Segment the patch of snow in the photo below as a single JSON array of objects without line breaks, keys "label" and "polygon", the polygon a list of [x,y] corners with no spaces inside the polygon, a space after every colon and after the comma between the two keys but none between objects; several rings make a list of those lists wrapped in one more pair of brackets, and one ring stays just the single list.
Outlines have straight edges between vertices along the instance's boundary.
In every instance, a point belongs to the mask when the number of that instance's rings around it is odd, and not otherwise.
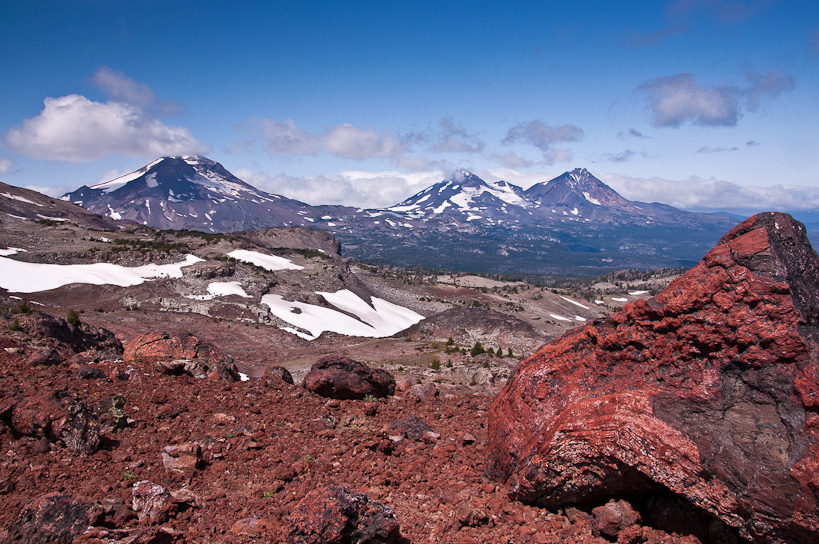
[{"label": "patch of snow", "polygon": [[628,300],[627,298],[617,297],[612,297],[611,301],[612,300],[618,302],[628,302]]},{"label": "patch of snow", "polygon": [[27,219],[29,218],[14,215],[12,214],[8,214],[7,212],[7,215],[13,218],[25,221],[29,220]]},{"label": "patch of snow", "polygon": [[240,381],[249,381],[250,378],[249,377],[247,374],[239,372]]},{"label": "patch of snow", "polygon": [[579,211],[576,207],[571,210],[571,214],[575,215],[575,216],[579,215]]},{"label": "patch of snow", "polygon": [[11,292],[29,293],[55,289],[68,284],[77,283],[96,285],[110,284],[124,287],[138,285],[148,280],[165,277],[182,278],[182,268],[204,260],[193,255],[187,255],[183,262],[162,265],[150,264],[138,267],[128,267],[107,263],[97,263],[85,265],[67,265],[32,263],[18,261],[0,256],[0,286]]},{"label": "patch of snow", "polygon": [[21,248],[17,248],[11,247],[10,248],[4,249],[0,249],[0,256],[8,256],[16,254],[20,252],[27,252],[27,250]]},{"label": "patch of snow", "polygon": [[433,209],[432,212],[436,214],[441,214],[446,208],[451,206],[453,204],[448,200],[446,201],[445,201],[439,206]]},{"label": "patch of snow", "polygon": [[286,270],[302,270],[303,267],[295,264],[291,261],[282,257],[264,254],[254,251],[238,249],[227,254],[227,255],[241,261],[256,265],[271,271]]},{"label": "patch of snow", "polygon": [[570,319],[556,314],[550,314],[552,313],[548,314],[553,318],[561,321],[565,321],[569,322],[573,320]]},{"label": "patch of snow", "polygon": [[153,172],[146,177],[145,180],[146,185],[150,188],[154,188],[158,186],[158,182],[156,180],[156,174],[157,173]]},{"label": "patch of snow", "polygon": [[332,218],[332,216],[326,215],[321,217],[322,220],[331,220]]},{"label": "patch of snow", "polygon": [[239,281],[233,281],[229,282],[213,282],[208,285],[208,293],[215,296],[224,296],[237,295],[244,298],[250,298],[250,296],[246,293]]},{"label": "patch of snow", "polygon": [[95,185],[90,187],[92,189],[99,189],[107,194],[123,186],[127,183],[141,176],[151,168],[163,160],[165,158],[161,158],[156,160],[144,167],[134,172],[125,175],[110,181]]},{"label": "patch of snow", "polygon": [[595,299],[594,302],[594,303],[598,305],[604,304],[606,303],[602,300]]},{"label": "patch of snow", "polygon": [[586,200],[595,205],[601,206],[601,202],[598,200],[590,196],[588,192],[583,192],[583,196],[584,196]]},{"label": "patch of snow", "polygon": [[331,305],[357,316],[361,321],[334,309],[305,303],[287,301],[280,295],[268,294],[263,296],[261,302],[269,307],[272,313],[280,319],[310,333],[310,337],[294,329],[283,328],[311,341],[326,331],[352,336],[373,337],[391,336],[420,321],[424,317],[411,310],[372,296],[372,307],[350,290],[342,290],[335,293],[319,292]]},{"label": "patch of snow", "polygon": [[637,291],[631,291],[627,294],[634,296],[637,296],[647,294],[650,292],[648,291],[643,290],[639,290]]},{"label": "patch of snow", "polygon": [[37,214],[37,216],[43,219],[61,222],[68,221],[68,219],[66,218],[54,217],[46,216],[41,214]]},{"label": "patch of snow", "polygon": [[332,222],[328,222],[327,225],[329,227],[335,227],[336,225],[336,224]]},{"label": "patch of snow", "polygon": [[562,299],[581,308],[588,310],[590,310],[591,309],[587,306],[563,296],[561,296]]},{"label": "patch of snow", "polygon": [[18,195],[14,195],[7,192],[8,193],[0,193],[0,196],[4,196],[4,197],[22,202],[32,204],[41,207],[44,205],[35,202],[24,197]]}]

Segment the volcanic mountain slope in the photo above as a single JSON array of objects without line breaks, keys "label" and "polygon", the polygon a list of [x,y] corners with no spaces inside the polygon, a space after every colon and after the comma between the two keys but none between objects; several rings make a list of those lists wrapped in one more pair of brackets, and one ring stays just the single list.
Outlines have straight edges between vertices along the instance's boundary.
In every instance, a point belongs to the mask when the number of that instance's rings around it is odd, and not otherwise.
[{"label": "volcanic mountain slope", "polygon": [[258,190],[233,175],[220,164],[201,156],[163,157],[130,174],[92,187],[85,186],[67,194],[63,198],[102,215],[160,228],[187,229],[222,233],[246,230],[260,230],[271,226],[308,225],[310,220],[303,217],[310,212],[314,215],[336,210],[336,207],[312,207],[297,201]]}]

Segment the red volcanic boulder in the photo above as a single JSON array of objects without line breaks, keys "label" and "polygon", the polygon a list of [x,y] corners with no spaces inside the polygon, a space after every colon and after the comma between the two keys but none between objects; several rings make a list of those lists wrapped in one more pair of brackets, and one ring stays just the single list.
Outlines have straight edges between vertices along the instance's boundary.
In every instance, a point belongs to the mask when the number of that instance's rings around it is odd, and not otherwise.
[{"label": "red volcanic boulder", "polygon": [[331,485],[310,491],[298,505],[290,518],[290,528],[287,541],[294,544],[320,544],[391,543],[398,542],[400,537],[399,526],[390,509],[375,501],[369,501],[367,496],[362,493],[351,494],[345,486]]},{"label": "red volcanic boulder", "polygon": [[312,392],[325,397],[340,399],[362,399],[366,396],[384,397],[395,394],[395,380],[389,372],[381,369],[374,369],[364,364],[345,357],[331,355],[323,358],[314,364],[304,379],[303,384],[305,388]]},{"label": "red volcanic boulder", "polygon": [[651,300],[633,302],[609,317],[570,331],[522,362],[490,409],[488,471],[496,479],[504,481],[512,497],[552,508],[575,503],[600,504],[612,497],[642,498],[644,503],[676,501],[687,509],[724,522],[716,534],[703,526],[697,537],[716,541],[727,529],[756,542],[819,542],[819,257],[807,241],[804,226],[782,213],[763,213],[746,220],[729,232],[695,267]]},{"label": "red volcanic boulder", "polygon": [[101,444],[99,420],[87,409],[85,404],[63,390],[46,390],[33,395],[19,395],[7,397],[0,402],[0,421],[4,424],[16,435],[39,439],[45,439],[50,442],[62,441],[68,449],[76,453],[94,454],[99,448]]},{"label": "red volcanic boulder", "polygon": [[5,538],[0,537],[0,544],[24,542],[30,544],[69,544],[92,524],[99,520],[103,513],[101,508],[91,503],[81,504],[75,504],[70,496],[52,492],[33,499],[25,505],[8,528]]},{"label": "red volcanic boulder", "polygon": [[187,374],[197,378],[220,379],[230,381],[239,381],[239,373],[231,358],[222,353],[218,348],[190,334],[177,335],[158,331],[137,336],[125,346],[124,357],[125,362],[155,364],[157,370],[165,374]]}]

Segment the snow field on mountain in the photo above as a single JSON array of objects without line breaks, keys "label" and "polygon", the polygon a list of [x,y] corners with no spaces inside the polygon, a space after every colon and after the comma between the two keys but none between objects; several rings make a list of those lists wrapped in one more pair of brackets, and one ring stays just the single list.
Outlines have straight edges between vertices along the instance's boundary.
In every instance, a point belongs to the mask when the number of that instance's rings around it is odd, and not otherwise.
[{"label": "snow field on mountain", "polygon": [[204,260],[193,255],[187,255],[183,262],[162,265],[150,264],[138,267],[128,267],[107,263],[98,263],[78,265],[68,265],[31,263],[0,257],[0,286],[11,292],[31,293],[54,289],[73,283],[97,285],[110,284],[124,287],[142,284],[147,280],[159,278],[182,278],[182,268]]},{"label": "snow field on mountain", "polygon": [[246,293],[239,281],[232,281],[230,282],[213,282],[208,285],[208,294],[202,295],[186,295],[186,298],[197,300],[211,300],[219,296],[225,296],[236,295],[245,298],[251,298],[251,296]]},{"label": "snow field on mountain", "polygon": [[256,265],[270,271],[287,270],[302,270],[303,267],[295,264],[291,261],[285,258],[276,256],[268,255],[253,251],[247,250],[234,250],[227,255],[241,261]]},{"label": "snow field on mountain", "polygon": [[329,303],[358,317],[361,321],[336,310],[306,303],[286,301],[281,295],[268,294],[263,296],[261,302],[269,307],[271,312],[278,318],[310,333],[310,336],[289,327],[282,328],[309,340],[314,340],[326,331],[350,336],[377,337],[391,336],[420,321],[424,317],[411,310],[376,297],[371,297],[373,308],[354,293],[348,290],[341,290],[335,293],[317,292]]}]

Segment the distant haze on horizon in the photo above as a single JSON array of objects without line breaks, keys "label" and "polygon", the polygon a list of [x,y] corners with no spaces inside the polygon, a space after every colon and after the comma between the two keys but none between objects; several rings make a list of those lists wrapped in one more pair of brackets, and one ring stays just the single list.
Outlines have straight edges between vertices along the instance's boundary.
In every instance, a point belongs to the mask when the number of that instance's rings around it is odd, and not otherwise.
[{"label": "distant haze on horizon", "polygon": [[0,5],[0,31],[7,85],[0,90],[0,181],[56,195],[131,172],[163,155],[205,154],[253,186],[313,204],[342,204],[365,207],[390,206],[464,168],[489,181],[504,180],[526,188],[582,166],[630,200],[663,202],[683,209],[819,211],[819,4],[810,1],[742,0],[679,0],[655,3],[449,2],[253,3],[194,2],[51,0]]}]

